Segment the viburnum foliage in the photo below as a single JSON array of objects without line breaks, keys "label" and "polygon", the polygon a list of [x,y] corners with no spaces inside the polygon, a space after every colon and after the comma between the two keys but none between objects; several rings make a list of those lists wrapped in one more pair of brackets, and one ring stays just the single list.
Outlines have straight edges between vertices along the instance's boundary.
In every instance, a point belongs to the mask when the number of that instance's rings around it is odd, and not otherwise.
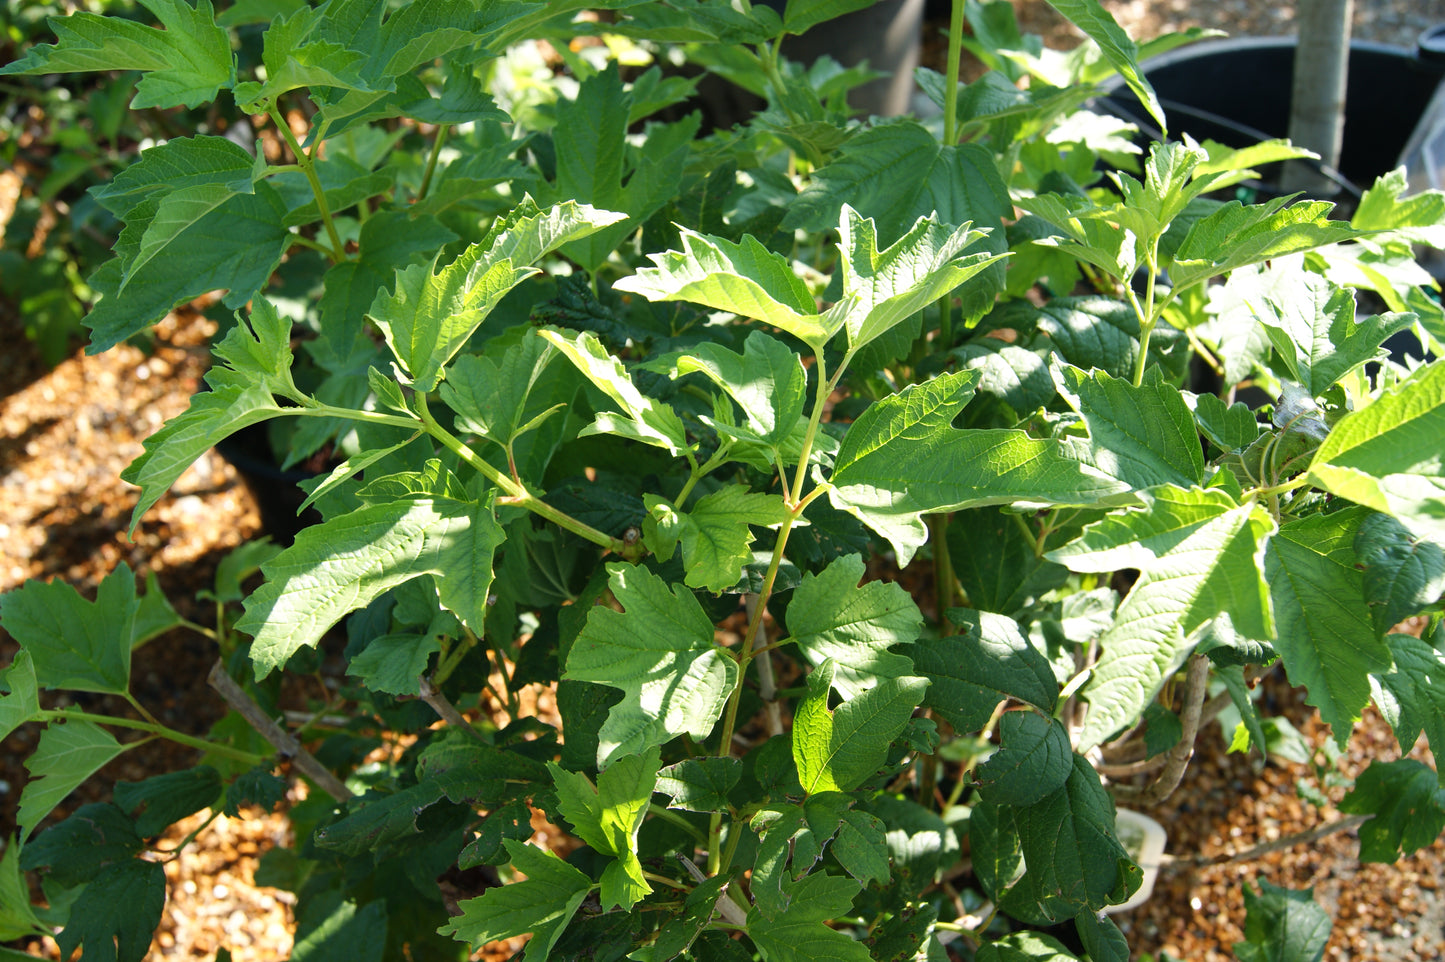
[{"label": "viburnum foliage", "polygon": [[[1341,746],[1372,701],[1407,748],[1445,739],[1445,363],[1445,313],[1413,245],[1445,246],[1445,193],[1407,195],[1403,171],[1382,176],[1351,209],[1268,190],[1262,168],[1309,155],[1288,144],[1142,143],[1129,125],[1089,108],[1099,81],[1117,72],[1166,127],[1138,62],[1199,32],[1135,46],[1096,0],[1054,3],[1091,39],[1064,55],[1021,33],[1006,2],[955,3],[950,62],[967,46],[989,70],[972,83],[920,70],[934,117],[855,117],[847,98],[869,70],[783,57],[785,38],[867,4],[858,0],[552,2],[325,0],[140,0],[145,10],[71,14],[0,75],[103,75],[187,133],[148,145],[89,196],[116,221],[115,255],[91,276],[90,352],[142,335],[169,311],[217,290],[233,321],[215,338],[206,386],[123,473],[139,492],[131,529],[200,455],[237,432],[264,423],[283,463],[330,458],[304,488],[323,518],[283,547],[258,539],[227,558],[216,575],[213,625],[194,624],[123,564],[87,600],[71,585],[31,581],[0,599],[0,622],[21,648],[3,675],[0,730],[41,729],[0,864],[0,939],[53,935],[64,956],[141,960],[167,898],[157,837],[182,817],[287,809],[295,839],[262,859],[260,880],[296,893],[296,960],[454,959],[526,935],[524,958],[799,962],[937,959],[1124,961],[1130,950],[1106,910],[1131,898],[1144,874],[1116,830],[1116,800],[1148,805],[1168,795],[1222,708],[1234,749],[1267,752],[1277,743],[1251,692],[1271,672],[1300,688]],[[1431,843],[1445,825],[1445,790],[1433,769],[1410,759],[1371,764],[1338,805],[1361,816],[1361,858],[1386,862]],[[227,716],[206,734],[162,726],[130,688],[131,652],[176,628],[212,638]],[[1259,883],[1240,959],[1319,959],[1330,922],[1307,896]],[[47,819],[73,789],[139,742],[158,735],[197,749],[197,767],[115,786],[112,800]],[[300,715],[279,713],[284,677],[321,670],[342,683]],[[89,714],[55,691],[115,694],[132,713]],[[541,818],[576,841],[549,849],[531,841]],[[1389,356],[1384,343],[1409,332],[1423,351]],[[311,781],[305,802],[285,802],[291,778]],[[1256,409],[1234,399],[1243,386],[1269,399]],[[1391,633],[1423,613],[1422,636]]]}]

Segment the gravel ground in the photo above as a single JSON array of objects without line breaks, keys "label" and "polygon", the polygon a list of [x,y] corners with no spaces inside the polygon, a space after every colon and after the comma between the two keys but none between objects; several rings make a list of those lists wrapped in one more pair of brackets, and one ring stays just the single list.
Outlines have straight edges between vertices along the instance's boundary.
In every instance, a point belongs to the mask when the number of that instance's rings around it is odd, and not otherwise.
[{"label": "gravel ground", "polygon": [[[143,573],[154,572],[185,615],[196,617],[191,595],[209,584],[219,557],[257,532],[259,519],[245,489],[221,458],[207,454],[149,514],[132,542],[124,536],[135,492],[116,479],[147,435],[184,408],[205,367],[209,322],[195,314],[170,318],[158,328],[149,353],[127,345],[95,358],[76,353],[48,373],[30,351],[12,305],[0,304],[0,437],[0,592],[33,578],[64,577],[88,593],[121,560]],[[1340,816],[1301,801],[1294,784],[1312,773],[1306,766],[1224,755],[1221,740],[1206,732],[1195,763],[1175,797],[1152,813],[1170,828],[1172,861],[1163,868],[1154,899],[1143,908],[1117,918],[1138,952],[1166,950],[1191,962],[1225,960],[1243,931],[1242,882],[1259,878],[1294,887],[1312,886],[1337,917],[1327,959],[1408,961],[1444,958],[1441,842],[1395,867],[1361,866],[1352,834],[1342,833],[1249,860],[1197,866],[1191,857],[1223,858],[1259,843],[1288,837]],[[285,822],[274,816],[216,822],[166,867],[171,897],[150,958],[212,958],[224,946],[239,960],[284,959],[290,952],[292,923],[288,894],[252,885],[258,856],[284,838]],[[174,632],[138,651],[135,671],[140,699],[170,725],[201,734],[222,712],[202,681],[215,655],[201,640]],[[1198,25],[1242,35],[1290,34],[1294,6],[1253,0],[1194,3],[1183,0],[1105,2],[1133,37]],[[1423,28],[1445,20],[1445,0],[1360,0],[1355,13],[1355,37],[1410,47]],[[188,754],[150,745],[124,755],[61,810],[109,797],[100,785],[189,766]],[[36,734],[22,729],[0,745],[0,832],[13,832],[16,803],[25,778],[21,764]],[[1352,775],[1370,759],[1399,755],[1383,723],[1371,713],[1352,738],[1342,766]],[[1071,46],[1077,35],[1040,1],[1020,0],[1020,19],[1055,46]],[[0,231],[15,182],[0,175]],[[1327,734],[1295,710],[1307,738],[1320,745]],[[54,943],[30,943],[26,952],[55,959]],[[0,664],[8,663],[15,646],[0,630]],[[175,828],[162,847],[175,845],[195,823]],[[937,24],[929,24],[928,51],[937,51]],[[94,710],[126,711],[98,701]]]}]

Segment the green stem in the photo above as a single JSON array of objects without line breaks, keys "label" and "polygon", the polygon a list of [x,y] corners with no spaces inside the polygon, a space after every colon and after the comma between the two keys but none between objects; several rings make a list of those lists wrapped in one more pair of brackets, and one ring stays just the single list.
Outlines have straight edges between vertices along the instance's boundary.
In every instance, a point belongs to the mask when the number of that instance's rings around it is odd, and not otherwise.
[{"label": "green stem", "polygon": [[733,830],[730,834],[725,848],[722,855],[720,869],[725,872],[730,870],[734,856],[744,833],[736,829],[738,824],[734,821]]},{"label": "green stem", "polygon": [[644,869],[642,873],[645,878],[651,881],[657,882],[684,892],[691,892],[692,888],[666,876],[653,872]]},{"label": "green stem", "polygon": [[433,675],[433,683],[437,688],[441,687],[454,671],[468,651],[477,644],[478,638],[471,630],[463,627],[463,637],[453,644],[441,661]]},{"label": "green stem", "polygon": [[[305,175],[311,187],[318,206],[318,210],[332,246],[331,255],[333,263],[339,263],[345,259],[345,249],[335,225],[326,199],[324,190],[316,173],[314,158],[304,150],[291,131],[289,125],[274,102],[268,109],[268,113],[296,157],[297,164]],[[319,147],[321,137],[318,131],[317,146]]]},{"label": "green stem", "polygon": [[439,124],[425,168],[422,181],[417,194],[417,201],[424,199],[428,192],[438,160],[440,152],[446,142],[450,128],[449,124]]},{"label": "green stem", "polygon": [[182,619],[178,626],[186,628],[202,635],[218,643],[221,641],[221,637],[216,630]]},{"label": "green stem", "polygon": [[212,824],[222,813],[221,808],[213,808],[206,820],[189,833],[172,849],[164,850],[156,849],[160,853],[169,856],[168,861],[179,857],[180,853],[204,830]]},{"label": "green stem", "polygon": [[416,419],[408,418],[402,416],[333,406],[306,398],[306,407],[296,408],[286,408],[282,410],[281,415],[308,417],[334,417],[404,428],[415,432],[418,426]]},{"label": "green stem", "polygon": [[703,831],[676,812],[655,803],[651,803],[648,808],[649,812],[655,816],[671,823],[693,838],[700,844],[706,844],[707,838]]},{"label": "green stem", "polygon": [[[815,352],[817,372],[817,393],[798,459],[793,488],[785,500],[789,510],[779,529],[771,560],[759,593],[756,607],[743,636],[744,642],[736,656],[739,666],[738,674],[725,711],[718,752],[719,757],[731,757],[733,736],[736,726],[738,709],[748,666],[756,651],[752,646],[773,591],[791,530],[807,506],[824,487],[817,488],[805,499],[801,494],[812,446],[821,420],[825,402],[832,392],[847,363],[847,356],[831,379],[826,378],[826,370],[822,350]],[[716,875],[722,862],[720,847],[721,831],[721,814],[715,812],[710,819],[709,836],[709,874]]]},{"label": "green stem", "polygon": [[1300,476],[1291,481],[1270,486],[1258,487],[1245,492],[1245,499],[1263,496],[1270,497],[1308,486],[1310,482],[1306,476]]},{"label": "green stem", "polygon": [[224,756],[251,766],[258,765],[268,757],[181,733],[162,724],[68,709],[60,710],[42,710],[32,719],[46,722],[58,720],[67,721],[86,721],[98,724],[143,731],[198,750]]},{"label": "green stem", "polygon": [[303,247],[317,251],[330,257],[333,251],[325,245],[303,235],[296,233],[292,233],[290,238],[289,243],[295,246]]},{"label": "green stem", "polygon": [[785,96],[786,86],[778,64],[778,42],[764,42],[758,45],[758,57],[765,75],[774,92],[777,105],[783,108],[792,122],[797,122],[801,119],[792,111]]},{"label": "green stem", "polygon": [[419,415],[429,434],[490,481],[504,493],[497,502],[524,508],[602,547],[624,556],[628,556],[632,548],[620,539],[614,538],[557,509],[529,493],[521,484],[494,467],[453,434],[437,422],[427,406],[425,395],[417,393],[414,397]]},{"label": "green stem", "polygon": [[963,22],[966,4],[964,0],[953,0],[951,11],[948,44],[947,82],[945,89],[944,118],[944,146],[951,146],[957,143],[957,96],[961,63]]}]

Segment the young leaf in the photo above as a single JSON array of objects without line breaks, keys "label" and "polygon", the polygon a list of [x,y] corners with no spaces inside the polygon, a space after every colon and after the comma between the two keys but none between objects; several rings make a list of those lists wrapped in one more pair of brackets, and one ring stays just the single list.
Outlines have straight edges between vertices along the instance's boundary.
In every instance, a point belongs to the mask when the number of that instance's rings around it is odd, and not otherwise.
[{"label": "young leaf", "polygon": [[680,586],[671,586],[645,568],[622,564],[608,565],[610,591],[624,609],[620,614],[600,604],[591,608],[584,628],[568,654],[564,679],[594,682],[623,690],[624,699],[612,708],[599,733],[597,764],[604,767],[620,755],[636,754],[685,732],[697,740],[708,737],[737,681],[738,665],[731,653],[715,644],[713,625],[691,592]]},{"label": "young leaf", "polygon": [[207,376],[212,389],[232,385],[243,388],[251,384],[261,383],[274,393],[293,396],[298,393],[291,375],[293,359],[290,343],[292,324],[290,320],[279,315],[273,304],[262,296],[252,300],[249,324],[237,315],[236,323],[221,341],[213,346],[212,352],[225,366],[215,366]]},{"label": "young leaf", "polygon": [[661,752],[654,746],[639,755],[629,755],[618,759],[598,775],[595,789],[584,775],[569,772],[554,763],[548,763],[556,789],[558,808],[583,840],[595,850],[615,857],[602,874],[600,896],[604,910],[616,905],[626,911],[653,890],[645,878],[637,853],[637,836],[657,781]]},{"label": "young leaf", "polygon": [[546,255],[571,242],[587,237],[627,219],[627,215],[616,210],[602,209],[572,200],[565,200],[543,209],[528,195],[515,208],[494,223],[481,243],[489,249],[491,260],[509,259],[516,265],[535,265]]},{"label": "young leaf", "polygon": [[728,795],[742,776],[742,762],[737,758],[712,756],[684,760],[659,770],[655,791],[671,797],[669,807],[694,812],[721,812],[728,806]]},{"label": "young leaf", "polygon": [[[101,298],[82,322],[92,330],[88,353],[99,353],[158,322],[171,308],[212,290],[227,289],[222,304],[238,310],[266,285],[294,236],[283,225],[286,203],[270,183],[258,182],[253,193],[236,194],[188,223],[154,222],[162,213],[163,199],[152,193],[126,214],[126,226],[116,244],[117,257],[103,264],[87,281]],[[166,239],[165,255],[137,262],[147,236],[154,244]],[[169,210],[168,217],[178,216],[178,210]]]},{"label": "young leaf", "polygon": [[1243,269],[1231,277],[1232,286],[1252,307],[1293,380],[1303,386],[1311,396],[1319,396],[1352,369],[1376,356],[1383,340],[1411,323],[1413,315],[1390,314],[1368,317],[1356,322],[1354,293],[1304,269],[1301,256],[1276,259],[1267,268]]},{"label": "young leaf", "polygon": [[527,880],[489,889],[483,896],[458,903],[462,913],[437,930],[477,949],[491,943],[532,932],[524,957],[525,962],[546,962],[554,945],[594,885],[588,877],[553,854],[507,838],[503,843],[511,856],[511,864],[527,876]]},{"label": "young leaf", "polygon": [[509,346],[499,360],[480,354],[464,354],[452,365],[440,387],[440,396],[460,417],[457,425],[464,430],[474,432],[500,445],[507,446],[524,430],[533,426],[554,409],[540,411],[533,418],[526,417],[532,410],[527,399],[537,389],[556,354],[549,343],[530,330],[520,341]]},{"label": "young leaf", "polygon": [[781,524],[789,515],[781,496],[748,491],[747,485],[728,485],[701,498],[688,511],[681,511],[655,495],[644,495],[644,502],[655,517],[664,516],[668,529],[667,538],[681,541],[686,585],[719,593],[737,584],[747,563],[752,560],[751,544],[755,538],[749,525],[769,527]]},{"label": "young leaf", "polygon": [[1445,192],[1434,190],[1413,191],[1409,197],[1401,197],[1410,189],[1405,169],[1397,168],[1380,176],[1364,194],[1351,220],[1351,226],[1363,231],[1394,231],[1415,244],[1426,244],[1439,248],[1445,247]]},{"label": "young leaf", "polygon": [[1192,406],[1195,422],[1203,435],[1225,452],[1240,451],[1253,443],[1260,437],[1261,425],[1254,412],[1243,401],[1228,405],[1215,395],[1206,394],[1186,398],[1186,403]]},{"label": "young leaf", "polygon": [[1140,239],[1135,232],[1119,224],[1122,205],[1101,208],[1086,197],[1062,194],[1038,194],[1029,198],[1021,198],[1016,202],[1018,207],[1041,218],[1062,231],[1062,235],[1035,239],[1037,245],[1058,248],[1061,252],[1098,268],[1113,278],[1122,281],[1132,277],[1140,261]]},{"label": "young leaf", "polygon": [[130,105],[134,111],[150,107],[198,106],[214,99],[219,88],[233,85],[235,78],[230,39],[226,31],[217,24],[211,0],[200,0],[194,5],[183,0],[143,0],[143,5],[154,13],[164,29],[153,28],[119,17],[82,12],[50,21],[59,42],[54,45],[36,45],[23,58],[0,68],[0,75],[61,73],[112,70],[141,70],[143,74]]},{"label": "young leaf", "polygon": [[1270,542],[1264,565],[1278,630],[1272,641],[1282,660],[1291,684],[1308,688],[1307,702],[1319,710],[1321,718],[1331,725],[1337,744],[1343,748],[1370,695],[1369,675],[1391,668],[1391,652],[1376,632],[1364,602],[1361,573],[1357,570],[1353,541],[1363,512],[1357,510],[1305,517],[1285,524]]},{"label": "young leaf", "polygon": [[1098,45],[1106,60],[1124,79],[1129,88],[1158,124],[1161,131],[1167,133],[1167,123],[1163,109],[1151,85],[1139,67],[1138,47],[1099,0],[1049,0],[1050,4]]},{"label": "young leaf", "polygon": [[978,768],[977,777],[983,797],[993,804],[1021,807],[1032,805],[1063,786],[1073,771],[1072,752],[1068,732],[1057,720],[1030,711],[1014,711],[1004,714],[1000,721],[1001,747]]},{"label": "young leaf", "polygon": [[442,370],[506,293],[523,279],[537,272],[531,266],[515,265],[510,258],[493,260],[484,244],[474,244],[438,272],[436,259],[429,265],[416,265],[396,273],[395,293],[379,290],[366,315],[381,328],[394,355],[411,375],[416,389],[424,393],[435,389]]},{"label": "young leaf", "polygon": [[[32,656],[27,649],[21,648],[15,655],[11,664],[0,676],[0,688],[7,692],[0,699],[0,741],[6,739],[19,726],[37,717],[41,709],[38,700],[38,684]],[[6,630],[11,630],[7,622]]]},{"label": "young leaf", "polygon": [[1415,533],[1445,544],[1445,461],[1440,454],[1440,438],[1445,436],[1445,360],[1428,364],[1364,408],[1350,413],[1339,421],[1315,453],[1308,475],[1310,482],[1347,499],[1398,517]]},{"label": "young leaf", "polygon": [[1360,564],[1364,566],[1363,589],[1377,631],[1382,634],[1408,617],[1412,616],[1439,602],[1445,591],[1445,551],[1437,542],[1415,537],[1398,521],[1388,515],[1375,513],[1365,518],[1355,536],[1354,547]]},{"label": "young leaf", "polygon": [[262,62],[265,68],[265,83],[245,82],[236,85],[235,94],[238,106],[248,113],[262,113],[283,94],[295,89],[313,86],[372,92],[361,72],[367,59],[361,52],[328,40],[307,40],[319,18],[316,10],[303,7],[292,11],[290,17],[278,13],[263,35]]},{"label": "young leaf", "polygon": [[160,499],[191,464],[219,441],[247,426],[281,414],[283,409],[275,402],[269,390],[261,385],[244,387],[234,385],[194,395],[187,411],[172,419],[144,442],[145,451],[122,472],[121,479],[142,488],[131,518],[129,532],[132,536],[144,513]]},{"label": "young leaf", "polygon": [[1058,441],[1032,438],[1017,430],[956,430],[950,423],[972,396],[977,372],[953,372],[913,386],[871,405],[849,428],[834,462],[829,497],[835,507],[853,514],[892,542],[901,564],[906,564],[927,537],[922,514],[1021,500],[1040,503],[1090,504],[1122,491],[1125,485],[1067,456]]},{"label": "young leaf", "polygon": [[1290,198],[1281,197],[1259,205],[1242,206],[1236,201],[1230,201],[1210,215],[1194,223],[1176,251],[1170,273],[1172,283],[1177,290],[1242,267],[1358,237],[1362,233],[1341,222],[1327,219],[1332,205],[1326,202],[1302,201],[1287,207]]},{"label": "young leaf", "polygon": [[139,962],[147,956],[154,930],[159,925],[166,897],[166,879],[161,863],[132,859],[113,864],[102,870],[89,882],[71,908],[68,923],[56,938],[63,958],[70,958],[77,948],[84,947],[84,957],[102,962]]},{"label": "young leaf", "polygon": [[38,686],[51,689],[66,689],[124,695],[129,692],[129,683],[134,619],[140,604],[136,597],[134,575],[123,561],[100,584],[95,602],[86,601],[69,583],[55,581],[47,583],[29,580],[19,589],[0,596],[0,623],[29,652]]},{"label": "young leaf", "polygon": [[25,763],[29,778],[21,795],[16,822],[23,840],[73,790],[100,768],[127,749],[104,730],[92,722],[73,720],[64,723],[52,723],[43,730],[36,750]]},{"label": "young leaf", "polygon": [[442,604],[475,632],[483,631],[487,595],[492,579],[492,556],[505,535],[493,516],[491,500],[465,502],[442,497],[393,500],[362,508],[303,530],[293,545],[262,566],[267,582],[247,599],[245,613],[235,627],[254,636],[250,652],[259,681],[301,648],[312,646],[345,614],[364,607],[391,588],[426,574],[435,577]]},{"label": "young leaf", "polygon": [[1433,752],[1445,751],[1445,658],[1428,643],[1411,635],[1393,634],[1386,639],[1394,661],[1393,669],[1370,676],[1376,706],[1390,724],[1403,751],[1410,751],[1422,732],[1427,733]]},{"label": "young leaf", "polygon": [[1247,884],[1242,888],[1246,910],[1245,941],[1234,945],[1233,950],[1239,962],[1318,962],[1323,957],[1332,925],[1329,914],[1315,902],[1312,889],[1296,891],[1275,886],[1260,878],[1258,894]]},{"label": "young leaf", "polygon": [[894,583],[874,582],[859,586],[866,572],[862,556],[850,555],[833,562],[819,574],[805,573],[787,609],[787,629],[806,659],[816,668],[831,659],[836,664],[832,684],[847,699],[885,679],[899,678],[913,673],[913,663],[908,657],[889,651],[890,646],[915,642],[922,627],[923,617],[906,591]]},{"label": "young leaf", "polygon": [[1409,758],[1390,762],[1373,761],[1357,779],[1353,788],[1340,804],[1340,812],[1375,816],[1360,826],[1360,861],[1365,862],[1392,863],[1434,842],[1445,827],[1445,788],[1440,785],[1436,773],[1420,762]]},{"label": "young leaf", "polygon": [[612,433],[664,449],[676,456],[688,448],[685,429],[678,414],[668,405],[645,396],[637,389],[620,361],[608,353],[595,335],[584,332],[571,341],[559,331],[541,330],[540,335],[562,352],[593,384],[622,409],[623,417],[607,412],[600,413],[595,423],[582,431],[582,435]]},{"label": "young leaf", "polygon": [[886,760],[893,740],[901,733],[930,683],[926,678],[911,676],[882,679],[877,685],[858,694],[832,710],[827,707],[834,681],[836,662],[826,661],[809,676],[808,691],[794,718],[793,753],[802,786],[809,794],[828,791],[852,791],[873,775]]},{"label": "young leaf", "polygon": [[799,356],[776,338],[756,330],[749,333],[741,355],[713,342],[705,342],[697,346],[696,355],[684,355],[676,360],[679,375],[699,370],[725,391],[741,408],[744,416],[763,443],[779,447],[792,434],[804,412],[807,376]]},{"label": "young leaf", "polygon": [[858,882],[842,877],[815,872],[792,884],[785,882],[786,912],[771,918],[756,907],[748,915],[748,934],[766,962],[871,962],[872,957],[867,948],[844,933],[828,927],[825,923],[850,913],[853,900],[860,890]]},{"label": "young leaf", "polygon": [[915,645],[912,651],[915,670],[932,680],[923,703],[960,732],[981,730],[1002,700],[1012,697],[1052,714],[1060,688],[1048,660],[1028,641],[1012,618],[988,612],[952,609],[948,618],[963,629],[964,634],[931,640],[927,644]]},{"label": "young leaf", "polygon": [[683,250],[648,255],[655,266],[638,270],[633,276],[619,280],[613,288],[642,295],[652,301],[689,301],[782,329],[809,344],[817,352],[842,325],[843,319],[832,312],[819,315],[813,295],[785,258],[769,250],[749,234],[739,243],[681,228]]},{"label": "young leaf", "polygon": [[875,221],[864,218],[848,204],[843,205],[839,245],[842,298],[840,302],[851,354],[946,295],[1002,257],[985,251],[965,256],[965,251],[987,235],[988,230],[972,230],[970,222],[957,227],[939,223],[936,217],[920,217],[903,236],[880,252]]},{"label": "young leaf", "polygon": [[1266,510],[1255,504],[1240,506],[1223,490],[1164,486],[1141,494],[1145,508],[1109,516],[1085,529],[1082,537],[1047,556],[1078,572],[1108,572],[1131,567],[1141,569],[1141,576],[1118,609],[1113,626],[1100,638],[1102,655],[1084,691],[1091,707],[1076,746],[1086,751],[1135,719],[1188,652],[1190,634],[1221,612],[1228,612],[1237,628],[1248,637],[1273,638],[1268,586],[1264,577],[1264,547],[1276,525]]},{"label": "young leaf", "polygon": [[1082,417],[1089,430],[1088,460],[1104,474],[1122,479],[1136,490],[1163,484],[1185,487],[1203,482],[1204,462],[1192,415],[1178,389],[1165,383],[1156,367],[1139,387],[1098,370],[1091,375],[1069,365],[1056,368],[1055,379],[1061,394]]}]

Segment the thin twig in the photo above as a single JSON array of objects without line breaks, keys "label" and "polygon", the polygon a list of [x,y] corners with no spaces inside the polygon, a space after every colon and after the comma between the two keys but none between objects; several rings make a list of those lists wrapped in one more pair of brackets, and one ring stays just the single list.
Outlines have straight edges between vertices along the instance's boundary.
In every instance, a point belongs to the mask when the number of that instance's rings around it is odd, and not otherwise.
[{"label": "thin twig", "polygon": [[419,678],[419,694],[422,700],[432,707],[436,714],[449,725],[458,727],[475,739],[485,742],[484,738],[446,697],[439,689],[435,688],[427,677],[423,676]]},{"label": "thin twig", "polygon": [[1116,797],[1137,799],[1141,804],[1152,805],[1166,800],[1175,790],[1192,756],[1201,718],[1204,699],[1206,695],[1210,664],[1206,656],[1196,653],[1189,657],[1186,675],[1183,710],[1181,716],[1182,735],[1178,742],[1166,755],[1166,762],[1155,780],[1141,789],[1135,789],[1130,786],[1114,786]]},{"label": "thin twig", "polygon": [[1262,843],[1240,852],[1231,855],[1197,856],[1192,859],[1174,859],[1175,864],[1213,865],[1252,860],[1269,853],[1312,842],[1336,833],[1353,829],[1369,819],[1372,815],[1351,815],[1307,830]]},{"label": "thin twig", "polygon": [[208,676],[208,682],[221,696],[231,708],[239,714],[269,743],[274,747],[283,759],[289,759],[299,770],[336,801],[341,802],[353,797],[353,793],[331,772],[323,766],[291,735],[277,724],[226,671],[221,661],[217,660]]},{"label": "thin twig", "polygon": [[1099,762],[1094,767],[1099,773],[1113,779],[1117,779],[1150,773],[1164,766],[1169,758],[1164,752],[1151,757],[1127,763],[1115,764]]}]

